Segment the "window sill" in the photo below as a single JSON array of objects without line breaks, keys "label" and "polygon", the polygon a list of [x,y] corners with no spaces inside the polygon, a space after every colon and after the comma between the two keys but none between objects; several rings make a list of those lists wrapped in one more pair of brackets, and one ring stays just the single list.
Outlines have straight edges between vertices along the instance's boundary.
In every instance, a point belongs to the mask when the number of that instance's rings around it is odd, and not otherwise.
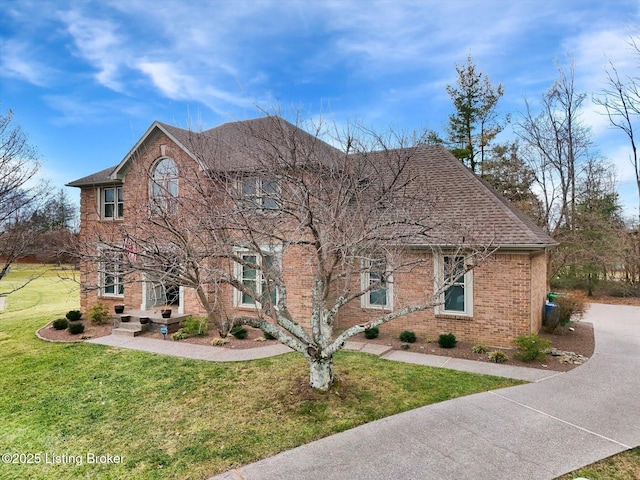
[{"label": "window sill", "polygon": [[473,320],[473,316],[462,313],[444,312],[439,312],[435,314],[435,318],[439,318],[451,320]]}]

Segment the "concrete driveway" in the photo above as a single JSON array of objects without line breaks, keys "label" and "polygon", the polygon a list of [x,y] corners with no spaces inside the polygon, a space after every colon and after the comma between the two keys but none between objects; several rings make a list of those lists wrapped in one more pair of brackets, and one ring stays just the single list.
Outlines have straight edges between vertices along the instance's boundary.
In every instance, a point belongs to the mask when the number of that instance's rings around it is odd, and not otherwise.
[{"label": "concrete driveway", "polygon": [[276,480],[339,479],[456,479],[510,479],[550,479],[621,451],[640,445],[640,307],[616,306],[593,304],[583,320],[594,324],[596,343],[595,353],[587,363],[569,372],[534,383],[469,396],[425,407],[374,422],[328,437],[218,476],[214,479]]}]

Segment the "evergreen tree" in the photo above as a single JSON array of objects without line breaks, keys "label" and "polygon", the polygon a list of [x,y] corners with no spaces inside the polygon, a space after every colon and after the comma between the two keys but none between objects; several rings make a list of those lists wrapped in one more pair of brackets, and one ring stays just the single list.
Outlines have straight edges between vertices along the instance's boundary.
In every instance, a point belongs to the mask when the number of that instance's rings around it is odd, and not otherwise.
[{"label": "evergreen tree", "polygon": [[502,83],[495,87],[491,84],[488,77],[477,71],[470,54],[466,63],[463,67],[456,66],[458,77],[455,86],[447,85],[446,89],[453,102],[455,112],[449,116],[449,123],[447,129],[450,151],[474,172],[479,174],[483,173],[483,165],[486,153],[491,142],[504,128],[504,124],[498,121],[497,103],[504,93]]}]

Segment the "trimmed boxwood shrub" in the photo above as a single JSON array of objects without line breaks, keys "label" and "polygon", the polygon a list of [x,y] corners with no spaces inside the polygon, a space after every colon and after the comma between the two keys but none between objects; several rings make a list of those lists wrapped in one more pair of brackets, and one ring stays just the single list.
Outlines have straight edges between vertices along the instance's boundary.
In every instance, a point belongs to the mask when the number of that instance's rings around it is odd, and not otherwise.
[{"label": "trimmed boxwood shrub", "polygon": [[78,334],[83,333],[85,328],[83,324],[79,322],[70,322],[68,326],[68,330],[70,334]]},{"label": "trimmed boxwood shrub", "polygon": [[240,339],[246,339],[248,335],[248,330],[245,328],[241,326],[236,326],[231,329],[230,334],[234,336],[235,338]]},{"label": "trimmed boxwood shrub", "polygon": [[82,318],[82,313],[78,310],[72,310],[68,312],[67,311],[66,318],[70,321],[78,321]]},{"label": "trimmed boxwood shrub", "polygon": [[60,318],[53,321],[52,325],[55,330],[63,330],[67,328],[69,324],[68,320],[65,318]]},{"label": "trimmed boxwood shrub", "polygon": [[416,336],[414,332],[406,330],[400,333],[399,339],[403,342],[412,343],[416,342]]},{"label": "trimmed boxwood shrub", "polygon": [[364,331],[364,335],[366,339],[373,339],[378,337],[379,335],[379,328],[377,327],[372,327]]},{"label": "trimmed boxwood shrub", "polygon": [[454,348],[457,343],[457,339],[453,333],[449,333],[447,334],[443,334],[439,335],[438,342],[439,346],[443,348]]}]

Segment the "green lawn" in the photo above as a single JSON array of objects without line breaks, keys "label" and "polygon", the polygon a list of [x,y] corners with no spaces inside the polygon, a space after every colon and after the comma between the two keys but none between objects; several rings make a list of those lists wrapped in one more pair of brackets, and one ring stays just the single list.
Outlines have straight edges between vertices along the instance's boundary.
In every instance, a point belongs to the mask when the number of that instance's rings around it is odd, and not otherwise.
[{"label": "green lawn", "polygon": [[[324,395],[308,391],[306,364],[297,353],[244,363],[219,363],[181,359],[90,344],[58,344],[41,341],[33,334],[38,328],[78,306],[77,284],[61,280],[53,271],[8,297],[8,309],[0,315],[0,452],[28,455],[21,460],[32,460],[35,464],[0,464],[0,479],[130,478],[143,479],[202,479],[296,446],[386,416],[447,399],[521,383],[506,379],[390,362],[363,353],[341,352],[336,360],[337,388]],[[87,464],[92,455],[123,456],[121,464]],[[16,269],[7,282],[29,274],[25,267]]]}]

